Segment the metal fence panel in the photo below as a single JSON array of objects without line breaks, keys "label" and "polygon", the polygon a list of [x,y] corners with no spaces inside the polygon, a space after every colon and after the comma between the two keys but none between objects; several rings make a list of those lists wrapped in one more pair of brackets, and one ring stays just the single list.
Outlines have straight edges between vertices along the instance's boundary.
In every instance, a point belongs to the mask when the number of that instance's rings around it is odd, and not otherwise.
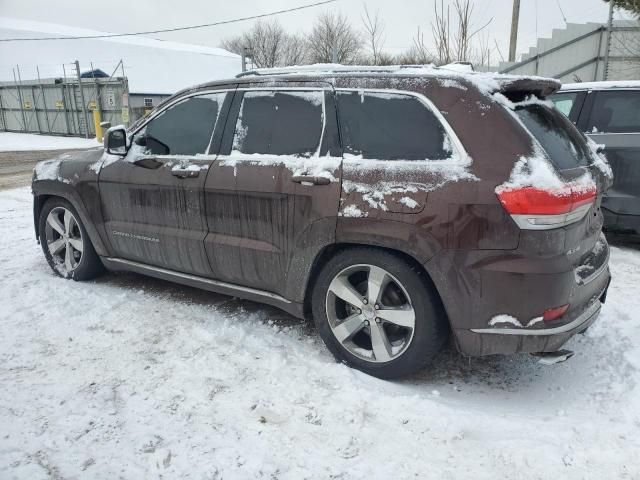
[{"label": "metal fence panel", "polygon": [[[0,130],[7,131],[63,135],[95,136],[93,109],[99,109],[102,121],[109,121],[113,125],[124,123],[122,119],[123,95],[128,92],[126,78],[119,77],[110,79],[102,78],[82,78],[82,94],[81,94],[78,80],[66,78],[42,81],[36,80],[23,80],[19,82],[6,82],[0,85]],[[84,96],[84,107],[81,101]]]}]

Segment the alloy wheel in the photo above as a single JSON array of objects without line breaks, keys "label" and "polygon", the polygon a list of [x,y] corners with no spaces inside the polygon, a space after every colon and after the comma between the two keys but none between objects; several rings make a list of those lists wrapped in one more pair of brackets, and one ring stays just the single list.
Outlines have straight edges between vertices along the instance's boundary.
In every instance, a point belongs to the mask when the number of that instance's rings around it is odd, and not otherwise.
[{"label": "alloy wheel", "polygon": [[380,363],[391,361],[404,353],[411,343],[415,329],[415,313],[409,294],[399,280],[383,268],[366,264],[361,264],[346,268],[336,275],[330,283],[326,296],[326,309],[328,321],[333,334],[339,343],[353,355],[369,362]]},{"label": "alloy wheel", "polygon": [[77,268],[80,263],[82,256],[84,244],[81,230],[77,220],[71,211],[63,207],[55,207],[49,213],[46,220],[45,231],[45,236],[47,244],[47,248],[56,269],[63,276],[68,277]]}]

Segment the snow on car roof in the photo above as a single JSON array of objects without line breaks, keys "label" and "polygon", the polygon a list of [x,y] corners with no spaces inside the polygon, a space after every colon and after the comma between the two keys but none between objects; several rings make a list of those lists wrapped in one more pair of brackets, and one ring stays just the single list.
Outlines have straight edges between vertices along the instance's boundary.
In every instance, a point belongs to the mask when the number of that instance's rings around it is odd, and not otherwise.
[{"label": "snow on car roof", "polygon": [[573,83],[563,84],[561,90],[598,90],[622,88],[640,88],[640,81],[628,80],[623,81],[607,81],[591,82]]},{"label": "snow on car roof", "polygon": [[480,90],[488,94],[500,91],[511,90],[537,90],[543,95],[548,95],[560,88],[560,82],[554,79],[536,76],[530,76],[508,75],[490,72],[474,72],[459,68],[451,68],[450,66],[438,67],[432,64],[422,65],[363,66],[359,65],[345,65],[328,63],[277,68],[268,68],[251,70],[237,75],[238,78],[268,76],[329,76],[352,75],[385,75],[408,76],[438,77],[444,79],[465,80],[474,85]]}]

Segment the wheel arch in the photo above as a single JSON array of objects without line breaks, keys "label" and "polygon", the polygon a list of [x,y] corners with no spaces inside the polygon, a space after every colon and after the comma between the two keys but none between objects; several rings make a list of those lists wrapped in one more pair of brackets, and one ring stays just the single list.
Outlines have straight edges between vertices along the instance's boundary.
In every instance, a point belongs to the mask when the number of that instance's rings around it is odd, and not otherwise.
[{"label": "wheel arch", "polygon": [[439,291],[435,283],[431,274],[427,269],[424,264],[419,261],[414,256],[395,248],[385,246],[368,244],[351,242],[341,242],[325,246],[316,256],[310,268],[304,292],[303,307],[303,312],[306,319],[311,318],[311,302],[312,292],[319,273],[324,263],[338,253],[350,249],[356,249],[360,248],[378,250],[387,252],[405,261],[416,268],[420,272],[424,275],[424,280],[437,296],[446,318],[448,324],[450,324],[442,296]]},{"label": "wheel arch", "polygon": [[40,243],[39,220],[42,209],[47,200],[51,198],[60,198],[69,202],[74,208],[80,217],[84,227],[95,250],[99,256],[108,256],[108,252],[89,214],[77,193],[70,187],[66,185],[62,185],[57,182],[50,182],[46,181],[53,184],[49,186],[37,185],[33,184],[33,193],[34,197],[33,204],[34,225],[36,238]]}]

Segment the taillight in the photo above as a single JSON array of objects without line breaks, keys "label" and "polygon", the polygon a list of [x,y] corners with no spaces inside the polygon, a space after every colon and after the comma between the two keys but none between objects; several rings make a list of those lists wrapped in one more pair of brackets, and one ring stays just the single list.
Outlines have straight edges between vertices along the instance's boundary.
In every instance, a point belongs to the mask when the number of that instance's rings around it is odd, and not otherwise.
[{"label": "taillight", "polygon": [[595,184],[573,184],[569,183],[561,188],[517,187],[497,187],[496,193],[502,205],[521,229],[551,229],[561,227],[577,221],[583,218],[596,200],[597,192]]}]

